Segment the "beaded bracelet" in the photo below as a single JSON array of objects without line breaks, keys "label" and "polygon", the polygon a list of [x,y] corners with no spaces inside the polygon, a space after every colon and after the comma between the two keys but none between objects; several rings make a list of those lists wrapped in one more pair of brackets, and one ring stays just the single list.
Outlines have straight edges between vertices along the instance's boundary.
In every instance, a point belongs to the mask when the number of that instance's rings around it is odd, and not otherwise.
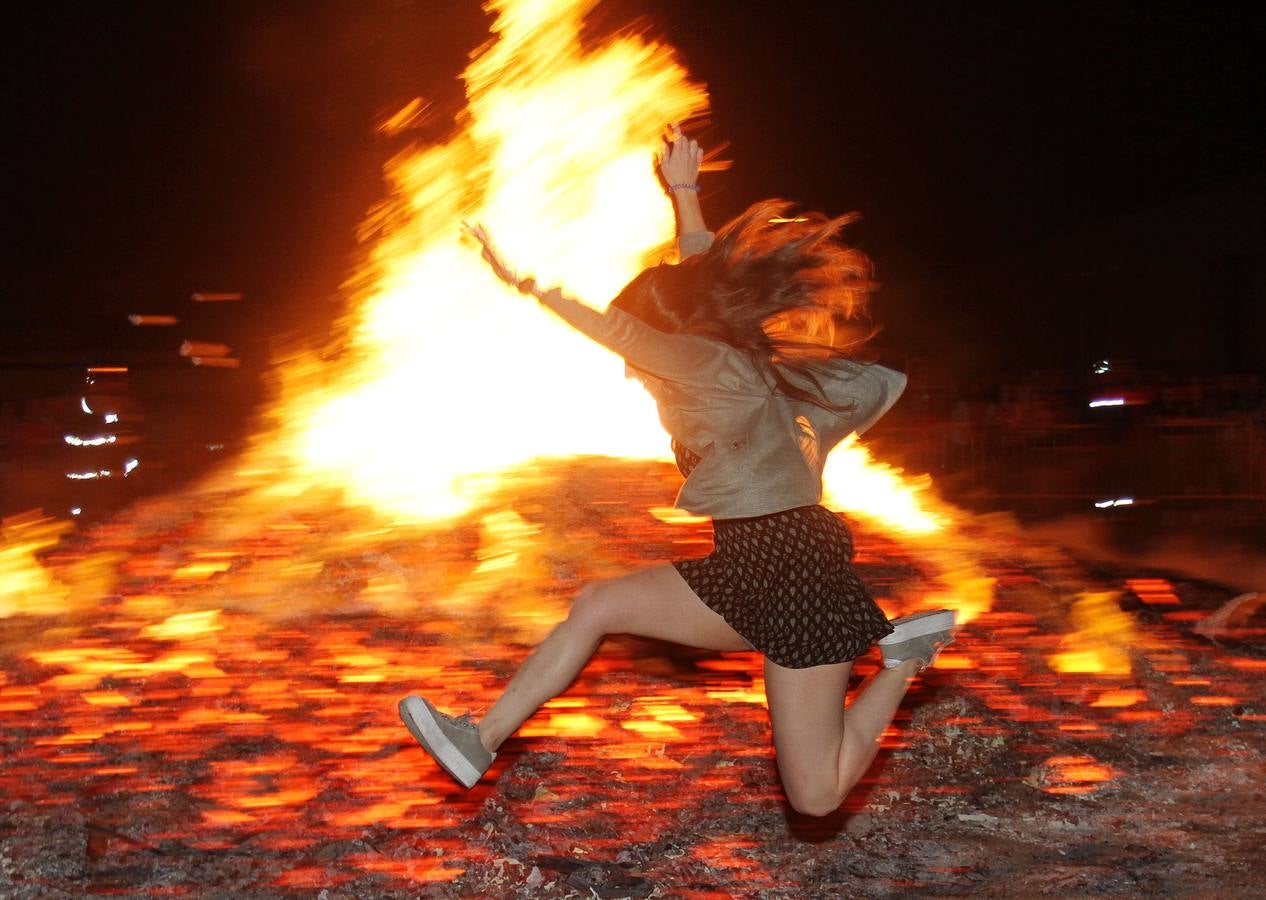
[{"label": "beaded bracelet", "polygon": [[696,183],[674,183],[669,186],[669,191],[688,190],[696,192],[700,192],[700,186]]}]

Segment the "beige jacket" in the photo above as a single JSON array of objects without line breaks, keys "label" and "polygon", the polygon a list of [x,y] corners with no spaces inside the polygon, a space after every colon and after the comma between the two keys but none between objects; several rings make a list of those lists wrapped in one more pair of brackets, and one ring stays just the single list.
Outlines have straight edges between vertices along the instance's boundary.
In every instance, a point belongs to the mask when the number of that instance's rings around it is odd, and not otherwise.
[{"label": "beige jacket", "polygon": [[[617,309],[599,312],[552,289],[540,298],[545,305],[578,330],[620,355],[638,371],[657,405],[661,423],[674,438],[701,457],[680,490],[676,505],[692,513],[721,519],[764,515],[820,502],[822,468],[829,451],[851,432],[862,433],[890,408],[905,388],[906,375],[878,365],[835,360],[815,365],[814,371],[830,403],[853,407],[842,414],[786,396],[743,352],[725,343],[693,335],[663,333]],[[709,232],[682,235],[680,245],[682,258],[707,249],[713,238]],[[784,369],[786,378],[812,392],[815,387],[795,372]]]}]

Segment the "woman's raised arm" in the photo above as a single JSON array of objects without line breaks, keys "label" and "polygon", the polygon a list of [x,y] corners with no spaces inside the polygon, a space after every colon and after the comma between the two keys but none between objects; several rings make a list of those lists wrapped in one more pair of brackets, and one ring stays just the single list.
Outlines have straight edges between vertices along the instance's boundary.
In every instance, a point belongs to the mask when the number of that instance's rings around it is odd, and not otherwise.
[{"label": "woman's raised arm", "polygon": [[659,166],[666,188],[673,199],[677,217],[679,254],[683,258],[705,251],[711,245],[712,235],[706,228],[699,200],[698,178],[703,154],[697,142],[684,136],[679,126],[672,126],[673,137],[659,156]]},{"label": "woman's raised arm", "polygon": [[466,224],[464,230],[481,244],[482,256],[500,280],[524,294],[532,296],[577,330],[616,353],[636,367],[662,377],[687,379],[708,377],[711,365],[719,362],[724,353],[722,344],[693,336],[660,332],[631,315],[613,307],[601,312],[563,294],[559,287],[543,291],[532,277],[520,278],[515,270],[502,256],[482,226]]}]

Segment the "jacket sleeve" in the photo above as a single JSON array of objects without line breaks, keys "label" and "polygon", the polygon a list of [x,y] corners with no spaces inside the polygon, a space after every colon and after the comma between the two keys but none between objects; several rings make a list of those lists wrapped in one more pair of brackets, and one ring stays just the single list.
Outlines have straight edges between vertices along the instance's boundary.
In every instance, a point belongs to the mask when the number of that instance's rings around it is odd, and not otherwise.
[{"label": "jacket sleeve", "polygon": [[862,434],[877,422],[896,402],[904,391],[907,381],[905,374],[877,364],[864,364],[842,361],[816,373],[829,402],[849,408],[839,412],[815,406],[810,410],[809,418],[817,433],[823,450],[829,450],[851,433]]},{"label": "jacket sleeve", "polygon": [[725,351],[724,345],[701,337],[660,332],[631,315],[613,308],[600,312],[563,294],[558,287],[540,295],[540,302],[577,330],[616,353],[635,367],[664,378],[683,381],[691,381],[707,377],[712,368],[721,361]]},{"label": "jacket sleeve", "polygon": [[714,235],[711,231],[692,231],[679,235],[678,242],[679,259],[684,259],[707,251],[713,245]]}]

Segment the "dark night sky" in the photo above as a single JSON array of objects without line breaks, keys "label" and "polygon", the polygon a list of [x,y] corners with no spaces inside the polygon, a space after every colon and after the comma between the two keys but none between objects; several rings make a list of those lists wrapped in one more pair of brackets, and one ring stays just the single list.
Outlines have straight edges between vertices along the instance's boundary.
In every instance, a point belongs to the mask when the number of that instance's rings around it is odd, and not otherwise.
[{"label": "dark night sky", "polygon": [[[598,8],[594,28],[618,26],[642,15],[710,89],[715,112],[702,140],[727,140],[734,170],[711,178],[704,203],[717,222],[760,196],[785,196],[834,214],[858,208],[866,218],[854,233],[894,286],[891,334],[927,350],[949,326],[956,341],[1005,344],[1027,339],[1022,315],[996,292],[951,311],[930,308],[959,274],[1043,251],[1034,249],[1214,190],[1231,190],[1266,171],[1261,28],[1235,5],[1138,3],[761,3],[621,1]],[[373,123],[418,93],[459,108],[458,72],[484,37],[487,19],[473,2],[408,0],[260,2],[49,5],[10,22],[5,163],[10,221],[2,348],[79,349],[129,311],[174,308],[194,289],[243,289],[251,298],[234,326],[260,337],[296,329],[319,332],[336,307],[330,301],[355,252],[355,226],[380,192],[380,165],[395,147],[374,137]],[[1056,336],[1073,327],[1075,304],[1045,299]],[[1261,247],[1245,263],[1261,276]],[[1043,278],[1038,262],[1016,277]]]}]

